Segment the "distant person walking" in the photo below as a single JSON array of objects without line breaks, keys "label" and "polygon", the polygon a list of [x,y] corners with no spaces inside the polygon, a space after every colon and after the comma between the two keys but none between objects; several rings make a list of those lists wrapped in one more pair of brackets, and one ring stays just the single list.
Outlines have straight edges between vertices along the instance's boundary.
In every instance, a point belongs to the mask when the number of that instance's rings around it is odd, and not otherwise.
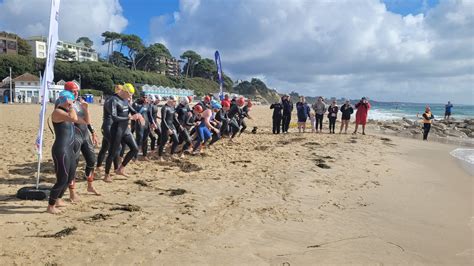
[{"label": "distant person walking", "polygon": [[274,102],[276,103],[271,104],[270,109],[273,109],[273,117],[272,115],[273,125],[272,130],[273,134],[280,134],[281,125],[282,117],[282,110],[283,108],[282,103],[278,102]]},{"label": "distant person walking", "polygon": [[308,104],[306,103],[305,98],[306,97],[302,96],[301,95],[300,100],[296,105],[298,122],[298,130],[300,134],[302,129],[303,133],[305,132],[306,124],[309,114],[311,110]]},{"label": "distant person walking", "polygon": [[445,106],[445,111],[444,120],[445,120],[449,121],[451,114],[453,106],[449,100],[448,102]]},{"label": "distant person walking", "polygon": [[330,134],[335,134],[335,126],[337,118],[337,114],[339,110],[338,106],[337,105],[337,101],[336,103],[335,99],[329,107],[328,110],[329,128]]},{"label": "distant person walking", "polygon": [[351,105],[349,100],[346,100],[344,105],[341,106],[340,110],[342,114],[341,122],[341,126],[339,134],[341,134],[343,129],[344,128],[345,128],[344,133],[347,134],[348,125],[350,121],[352,115],[354,111]]},{"label": "distant person walking", "polygon": [[[429,106],[426,106],[425,111],[422,116],[423,128],[423,140],[427,140],[429,132],[431,128],[432,120],[434,120],[434,117]],[[417,114],[417,117],[419,117],[419,114]]]},{"label": "distant person walking", "polygon": [[[325,113],[327,109],[326,105],[322,97],[319,97],[316,103],[312,106],[316,114],[316,133],[321,132],[322,132],[322,128],[323,118]],[[318,128],[319,126],[319,130],[318,132]]]},{"label": "distant person walking", "polygon": [[369,102],[366,97],[364,97],[354,106],[357,110],[356,115],[356,122],[355,131],[352,133],[354,134],[358,133],[357,132],[359,124],[360,125],[362,125],[362,134],[365,135],[365,128],[367,120],[368,114],[368,112],[371,107],[370,103]]},{"label": "distant person walking", "polygon": [[282,116],[282,133],[288,133],[288,131],[291,119],[291,115],[293,108],[293,104],[289,98],[289,95],[284,95],[282,98],[283,115]]}]

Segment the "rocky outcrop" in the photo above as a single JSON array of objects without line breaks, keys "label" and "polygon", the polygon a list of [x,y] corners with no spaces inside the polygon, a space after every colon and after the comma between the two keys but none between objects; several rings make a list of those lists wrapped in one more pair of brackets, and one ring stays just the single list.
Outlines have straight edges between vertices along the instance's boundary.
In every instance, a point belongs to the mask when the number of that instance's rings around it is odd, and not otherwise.
[{"label": "rocky outcrop", "polygon": [[[448,121],[442,120],[437,120],[433,122],[430,133],[440,137],[465,138],[474,138],[474,119],[466,119],[464,120],[452,120]],[[388,121],[380,121],[368,120],[369,124],[373,124],[377,126],[380,130],[385,131],[391,133],[401,133],[407,135],[414,135],[423,133],[422,127],[422,123],[416,120],[415,121],[405,118],[400,120]]]}]

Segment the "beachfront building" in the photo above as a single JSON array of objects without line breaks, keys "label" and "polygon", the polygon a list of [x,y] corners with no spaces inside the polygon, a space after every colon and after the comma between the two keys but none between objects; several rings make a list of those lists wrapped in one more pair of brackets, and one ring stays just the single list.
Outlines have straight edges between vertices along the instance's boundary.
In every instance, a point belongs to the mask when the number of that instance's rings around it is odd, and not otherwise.
[{"label": "beachfront building", "polygon": [[[82,42],[78,43],[67,42],[63,41],[58,41],[57,51],[67,51],[73,56],[68,59],[64,59],[57,57],[58,60],[69,61],[77,61],[81,62],[86,61],[98,61],[98,53],[94,49],[86,47]],[[47,41],[46,37],[42,36],[34,36],[27,39],[27,43],[28,42],[32,48],[32,55],[36,58],[46,58],[47,54]]]},{"label": "beachfront building", "polygon": [[16,38],[12,38],[12,36],[4,32],[0,33],[0,55],[3,54],[17,54],[18,52],[18,45],[17,40]]},{"label": "beachfront building", "polygon": [[[14,102],[21,103],[38,103],[40,99],[40,81],[39,77],[29,73],[25,73],[12,79],[12,83],[13,95]],[[56,83],[53,83],[49,88],[48,99],[51,101],[56,100],[59,96],[59,94],[64,88],[65,81],[61,80]],[[8,76],[0,83],[0,96],[8,95],[8,98],[10,93],[9,89],[10,81]],[[75,82],[79,87],[79,83],[76,81],[72,81]]]},{"label": "beachfront building", "polygon": [[175,97],[179,97],[194,96],[194,91],[192,90],[176,88],[174,88],[159,86],[146,84],[142,86],[142,90],[145,94],[150,95],[165,97],[173,96]]},{"label": "beachfront building", "polygon": [[165,69],[164,67],[163,70],[156,71],[160,74],[164,74],[163,75],[175,77],[179,76],[180,72],[180,67],[179,62],[180,61],[175,58],[171,58],[163,56],[158,59],[158,63],[161,64],[165,65]]}]

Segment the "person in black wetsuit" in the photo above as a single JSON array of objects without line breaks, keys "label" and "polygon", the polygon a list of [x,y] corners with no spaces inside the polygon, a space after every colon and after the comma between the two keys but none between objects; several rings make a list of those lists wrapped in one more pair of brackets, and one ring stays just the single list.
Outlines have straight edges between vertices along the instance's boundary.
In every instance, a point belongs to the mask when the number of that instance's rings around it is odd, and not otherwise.
[{"label": "person in black wetsuit", "polygon": [[247,126],[245,119],[246,118],[252,119],[249,114],[250,111],[252,106],[252,102],[249,100],[248,100],[246,105],[242,108],[242,111],[240,115],[239,120],[240,131],[238,136],[240,137],[241,134],[246,130]]},{"label": "person in black wetsuit", "polygon": [[229,136],[230,132],[229,126],[230,120],[228,116],[228,114],[230,107],[230,101],[222,101],[221,105],[222,107],[216,115],[216,117],[215,119],[221,123],[220,131],[221,137]]},{"label": "person in black wetsuit", "polygon": [[[150,126],[153,121],[152,114],[152,110],[147,96],[142,92],[139,99],[132,105],[133,109],[140,114],[141,114],[144,119],[144,124],[138,123],[134,123],[135,125],[136,142],[141,149],[143,156],[143,160],[148,160],[147,156],[148,146],[148,139],[150,132]],[[135,157],[137,158],[138,153]]]},{"label": "person in black wetsuit", "polygon": [[[102,142],[101,148],[97,157],[96,173],[100,173],[101,168],[102,164],[105,159],[105,156],[110,147],[111,135],[111,127],[113,122],[111,114],[106,110],[107,102],[113,98],[109,97],[104,103],[103,112],[103,121],[101,129],[103,137]],[[119,156],[113,161],[114,165],[114,170],[118,169],[119,163]],[[115,85],[115,95],[122,89],[122,85]]]},{"label": "person in black wetsuit", "polygon": [[289,96],[290,95],[284,95],[282,98],[283,115],[282,116],[282,133],[288,133],[288,131],[291,119],[291,115],[293,108],[293,103],[290,101]]},{"label": "person in black wetsuit", "polygon": [[184,144],[182,148],[181,157],[183,158],[185,152],[189,153],[192,144],[192,140],[189,129],[193,126],[192,111],[189,105],[189,97],[182,97],[179,104],[176,108],[177,120],[179,124],[174,126],[178,129],[179,145]]},{"label": "person in black wetsuit", "polygon": [[271,104],[270,109],[273,109],[273,116],[272,114],[273,125],[272,130],[273,134],[280,134],[280,129],[282,118],[282,111],[283,107],[281,103],[277,102]]},{"label": "person in black wetsuit", "polygon": [[[94,187],[93,184],[96,159],[94,148],[98,143],[97,136],[92,126],[88,108],[88,105],[82,97],[79,97],[79,86],[74,82],[70,81],[65,83],[64,90],[70,91],[74,95],[75,99],[72,106],[75,109],[77,116],[86,122],[86,124],[80,124],[76,123],[74,124],[75,134],[75,151],[77,163],[79,163],[81,153],[86,161],[86,166],[84,171],[85,175],[84,177],[87,181],[88,186],[87,191],[95,194],[96,195],[100,195]],[[70,192],[70,200],[74,202],[79,200],[75,188],[75,178],[69,186]]]},{"label": "person in black wetsuit", "polygon": [[[144,123],[143,117],[130,107],[129,102],[135,90],[131,84],[127,83],[123,86],[122,90],[108,100],[105,109],[108,114],[110,114],[113,121],[111,128],[111,143],[106,161],[104,182],[111,182],[112,180],[110,176],[110,169],[113,161],[120,153],[122,142],[129,147],[130,151],[129,151],[116,171],[116,174],[125,175],[124,169],[131,159],[134,158],[138,151],[138,147],[128,125],[129,119],[135,120],[140,123]],[[130,112],[134,116],[129,117]]]},{"label": "person in black wetsuit", "polygon": [[236,134],[240,132],[239,118],[242,116],[242,109],[245,104],[245,100],[242,96],[236,100],[234,104],[232,104],[228,113],[228,116],[230,120],[229,124],[232,134],[230,140],[232,143],[234,136],[235,138]]},{"label": "person in black wetsuit", "polygon": [[69,185],[74,180],[77,164],[76,155],[74,150],[75,140],[75,134],[74,123],[81,124],[88,124],[82,118],[78,118],[76,112],[72,106],[75,96],[70,91],[64,90],[60,94],[56,107],[51,116],[55,134],[55,140],[52,149],[52,155],[55,167],[56,181],[55,185],[51,188],[47,210],[48,213],[56,214],[61,212],[57,207],[64,207],[65,205],[61,198],[62,198]]},{"label": "person in black wetsuit", "polygon": [[[150,145],[151,151],[154,151],[156,146],[159,146],[161,139],[161,128],[160,124],[158,120],[162,118],[158,116],[159,108],[159,104],[162,99],[159,95],[154,98],[154,100],[152,97],[151,111],[153,122],[152,120],[151,126],[151,130],[149,136],[151,140],[151,144]],[[152,133],[155,132],[156,136]]]},{"label": "person in black wetsuit", "polygon": [[167,143],[170,137],[172,141],[171,153],[172,157],[176,152],[176,150],[179,144],[178,133],[175,127],[175,124],[178,124],[175,108],[176,102],[174,96],[170,96],[166,104],[162,107],[161,112],[162,121],[161,122],[161,131],[162,133],[161,140],[158,152],[159,158],[160,161],[164,161],[163,156],[164,151],[166,143]]},{"label": "person in black wetsuit", "polygon": [[[216,142],[221,139],[221,133],[220,131],[222,126],[222,122],[220,122],[226,118],[224,116],[223,118],[223,113],[221,113],[222,107],[220,103],[215,100],[212,100],[211,103],[212,113],[209,121],[213,128],[211,128],[212,135],[211,137],[211,141],[208,146],[210,146]],[[217,118],[218,115],[222,117]]]}]

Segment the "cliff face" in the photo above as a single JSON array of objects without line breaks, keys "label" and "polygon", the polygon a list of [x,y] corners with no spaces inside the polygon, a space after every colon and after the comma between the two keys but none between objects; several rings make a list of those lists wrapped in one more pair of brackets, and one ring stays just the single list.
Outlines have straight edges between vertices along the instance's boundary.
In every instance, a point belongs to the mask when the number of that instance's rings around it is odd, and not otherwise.
[{"label": "cliff face", "polygon": [[254,78],[250,82],[246,81],[243,81],[233,88],[234,92],[245,96],[253,100],[261,102],[263,104],[269,104],[280,100],[280,95],[274,90],[268,88],[263,81],[258,79]]}]

